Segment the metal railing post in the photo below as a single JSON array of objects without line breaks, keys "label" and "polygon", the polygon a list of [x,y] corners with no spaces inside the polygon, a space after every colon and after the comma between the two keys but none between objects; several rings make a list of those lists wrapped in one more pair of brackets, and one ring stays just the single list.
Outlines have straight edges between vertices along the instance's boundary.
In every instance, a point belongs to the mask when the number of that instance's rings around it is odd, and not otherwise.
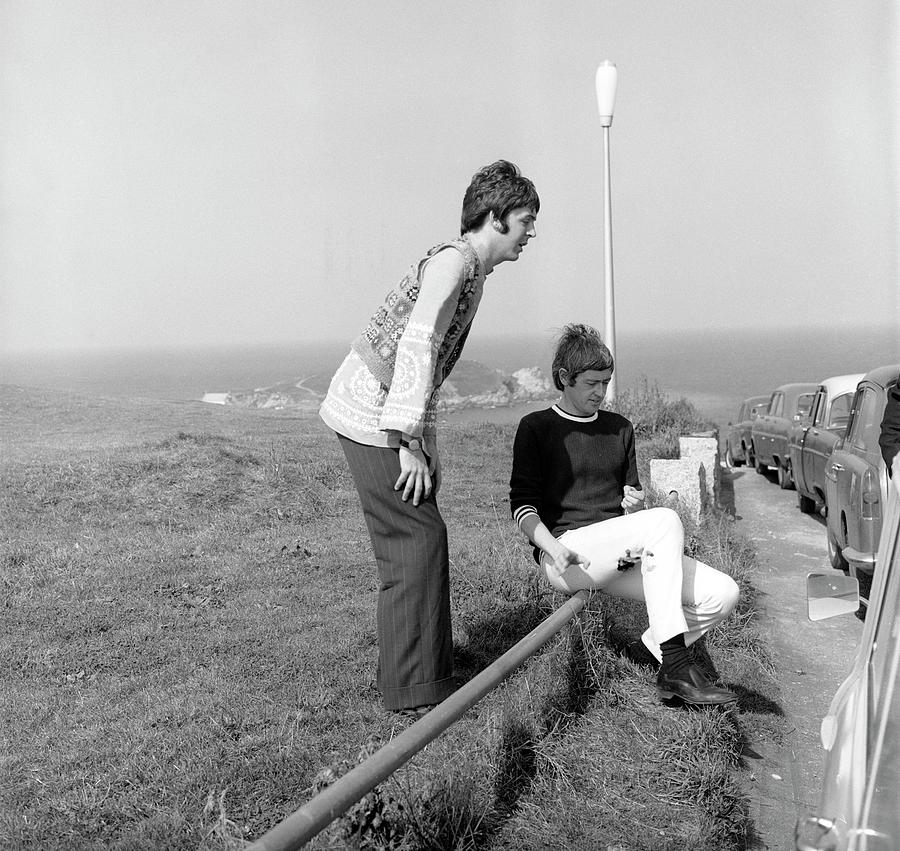
[{"label": "metal railing post", "polygon": [[290,851],[301,847],[438,736],[483,697],[503,681],[585,607],[589,596],[588,591],[579,591],[515,645],[427,714],[385,745],[365,761],[351,770],[250,845],[247,851]]}]

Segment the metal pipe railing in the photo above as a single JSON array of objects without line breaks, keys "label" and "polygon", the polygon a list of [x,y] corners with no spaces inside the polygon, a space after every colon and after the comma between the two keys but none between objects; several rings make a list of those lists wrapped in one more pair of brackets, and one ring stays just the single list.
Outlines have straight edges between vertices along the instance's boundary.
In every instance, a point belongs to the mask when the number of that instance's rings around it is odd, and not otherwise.
[{"label": "metal pipe railing", "polygon": [[589,595],[587,591],[579,591],[515,645],[427,714],[386,744],[364,762],[354,768],[251,844],[246,851],[290,851],[301,847],[448,728],[471,707],[503,681],[585,607]]}]

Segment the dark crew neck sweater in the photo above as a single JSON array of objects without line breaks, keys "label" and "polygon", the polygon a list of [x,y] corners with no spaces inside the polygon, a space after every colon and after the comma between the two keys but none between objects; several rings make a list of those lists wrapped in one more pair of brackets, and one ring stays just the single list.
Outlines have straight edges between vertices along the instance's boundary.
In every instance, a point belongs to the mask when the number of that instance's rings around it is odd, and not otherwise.
[{"label": "dark crew neck sweater", "polygon": [[520,422],[515,436],[510,491],[511,511],[517,522],[533,508],[555,537],[566,531],[623,515],[622,502],[625,484],[640,489],[635,453],[633,425],[624,416],[608,411],[598,411],[596,415],[584,418],[567,414],[555,406],[527,415]]}]

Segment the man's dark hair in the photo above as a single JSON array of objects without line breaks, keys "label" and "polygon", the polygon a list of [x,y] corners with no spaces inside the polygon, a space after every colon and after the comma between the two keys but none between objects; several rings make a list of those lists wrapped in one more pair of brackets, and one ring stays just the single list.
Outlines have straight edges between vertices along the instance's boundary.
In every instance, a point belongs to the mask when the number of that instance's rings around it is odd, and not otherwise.
[{"label": "man's dark hair", "polygon": [[562,391],[564,386],[559,374],[562,369],[566,370],[569,383],[573,384],[579,374],[589,370],[601,371],[614,369],[614,360],[610,351],[603,341],[598,331],[591,326],[573,323],[565,325],[559,337],[552,365],[552,376],[555,387]]},{"label": "man's dark hair", "polygon": [[509,212],[518,207],[528,208],[536,215],[540,210],[540,201],[534,185],[529,179],[522,176],[517,166],[508,161],[501,159],[481,169],[474,175],[464,196],[461,219],[461,234],[477,229],[483,224],[486,217],[492,212],[497,220],[505,227],[505,219]]}]

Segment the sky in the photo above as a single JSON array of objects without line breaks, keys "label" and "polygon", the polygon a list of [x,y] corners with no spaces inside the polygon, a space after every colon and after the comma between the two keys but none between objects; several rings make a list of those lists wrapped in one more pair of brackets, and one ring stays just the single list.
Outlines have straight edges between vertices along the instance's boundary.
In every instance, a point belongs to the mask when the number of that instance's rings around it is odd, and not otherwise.
[{"label": "sky", "polygon": [[594,87],[596,65],[607,59],[618,66],[618,87],[610,143],[616,334],[863,324],[900,325],[898,226],[900,15],[896,1],[833,3],[820,0],[553,0],[414,2],[403,0],[69,0],[65,3],[0,0],[0,352],[306,341],[355,337],[387,291],[429,246],[457,235],[462,196],[475,170],[499,158],[511,159],[535,183],[542,200],[535,239],[516,262],[502,264],[490,277],[472,335],[523,335],[582,320],[603,327],[603,148]]}]

